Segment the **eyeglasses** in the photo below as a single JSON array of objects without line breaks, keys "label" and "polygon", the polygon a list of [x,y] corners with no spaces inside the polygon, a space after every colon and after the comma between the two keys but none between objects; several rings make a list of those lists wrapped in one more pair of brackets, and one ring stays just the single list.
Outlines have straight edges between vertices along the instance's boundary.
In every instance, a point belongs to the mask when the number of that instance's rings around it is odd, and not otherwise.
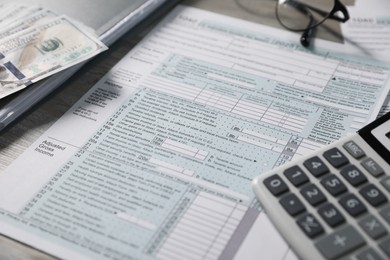
[{"label": "eyeglasses", "polygon": [[325,20],[330,19],[345,23],[349,19],[349,15],[345,6],[338,0],[277,0],[276,11],[276,16],[281,25],[287,29],[293,31],[299,31],[303,32],[300,41],[303,46],[308,47],[316,27],[323,23]]}]

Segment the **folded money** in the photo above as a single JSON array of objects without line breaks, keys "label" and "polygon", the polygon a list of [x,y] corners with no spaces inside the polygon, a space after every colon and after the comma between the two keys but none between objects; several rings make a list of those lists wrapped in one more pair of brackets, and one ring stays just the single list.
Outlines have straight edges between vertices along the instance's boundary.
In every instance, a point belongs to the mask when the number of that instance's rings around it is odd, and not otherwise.
[{"label": "folded money", "polygon": [[36,10],[32,11],[34,12],[29,13],[22,19],[16,19],[10,24],[5,25],[7,26],[1,26],[1,23],[0,26],[0,39],[2,39],[18,32],[43,23],[50,19],[57,17],[58,15],[51,11],[52,10],[43,9],[40,9]]},{"label": "folded money", "polygon": [[[31,84],[94,56],[107,48],[89,29],[74,22],[69,18],[65,16],[52,17],[52,13],[47,18],[48,12],[43,15],[43,10],[39,10],[33,18],[31,13],[23,19],[17,18],[13,18],[14,23],[7,25],[15,31],[0,40],[0,99],[22,89]],[[0,35],[4,32],[2,24],[7,24],[5,17],[0,23]],[[0,20],[6,15],[0,15]]]}]

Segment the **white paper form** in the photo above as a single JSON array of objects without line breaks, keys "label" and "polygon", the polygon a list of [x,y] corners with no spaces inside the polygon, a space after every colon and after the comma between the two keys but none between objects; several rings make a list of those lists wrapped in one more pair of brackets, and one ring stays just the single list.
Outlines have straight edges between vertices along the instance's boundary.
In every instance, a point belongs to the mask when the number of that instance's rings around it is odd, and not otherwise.
[{"label": "white paper form", "polygon": [[[348,6],[348,10],[351,18],[347,23],[341,24],[342,32],[345,40],[345,44],[358,46],[371,54],[381,58],[390,60],[390,15],[388,10],[390,10],[390,2],[386,0],[375,0],[371,1],[356,1],[355,6]],[[379,117],[388,112],[390,112],[390,95],[388,95],[377,117]]]},{"label": "white paper form", "polygon": [[[74,259],[75,253],[84,258],[101,259],[229,259],[244,255],[256,258],[260,255],[268,259],[284,259],[292,257],[288,247],[270,225],[251,189],[251,181],[254,176],[333,141],[360,128],[375,117],[379,109],[378,102],[389,89],[390,63],[344,52],[341,45],[318,41],[317,48],[313,53],[300,47],[299,42],[291,41],[296,35],[251,23],[191,8],[179,6],[151,33],[104,77],[77,103],[0,176],[0,232],[41,249],[61,258]],[[262,242],[255,249],[251,245],[257,239]],[[50,241],[56,248],[47,246],[46,241]]]}]

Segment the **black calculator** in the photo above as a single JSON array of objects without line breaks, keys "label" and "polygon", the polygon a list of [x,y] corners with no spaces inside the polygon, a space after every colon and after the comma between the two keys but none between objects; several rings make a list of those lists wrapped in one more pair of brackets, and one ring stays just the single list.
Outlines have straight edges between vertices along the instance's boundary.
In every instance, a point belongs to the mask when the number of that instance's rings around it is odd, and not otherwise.
[{"label": "black calculator", "polygon": [[352,259],[367,260],[390,259],[390,112],[353,134],[326,147],[310,155],[286,164],[267,173],[257,176],[253,182],[253,188],[266,213],[299,258],[311,260],[316,259]]}]

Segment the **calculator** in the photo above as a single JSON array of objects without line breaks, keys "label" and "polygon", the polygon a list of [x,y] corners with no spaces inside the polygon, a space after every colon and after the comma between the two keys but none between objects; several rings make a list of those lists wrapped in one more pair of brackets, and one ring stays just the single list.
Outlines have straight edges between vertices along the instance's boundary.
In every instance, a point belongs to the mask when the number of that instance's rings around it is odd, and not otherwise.
[{"label": "calculator", "polygon": [[258,176],[252,182],[254,191],[262,206],[272,222],[276,227],[300,259],[350,259],[367,260],[390,259],[390,112],[355,133],[323,148],[310,155],[288,163],[269,172]]}]

